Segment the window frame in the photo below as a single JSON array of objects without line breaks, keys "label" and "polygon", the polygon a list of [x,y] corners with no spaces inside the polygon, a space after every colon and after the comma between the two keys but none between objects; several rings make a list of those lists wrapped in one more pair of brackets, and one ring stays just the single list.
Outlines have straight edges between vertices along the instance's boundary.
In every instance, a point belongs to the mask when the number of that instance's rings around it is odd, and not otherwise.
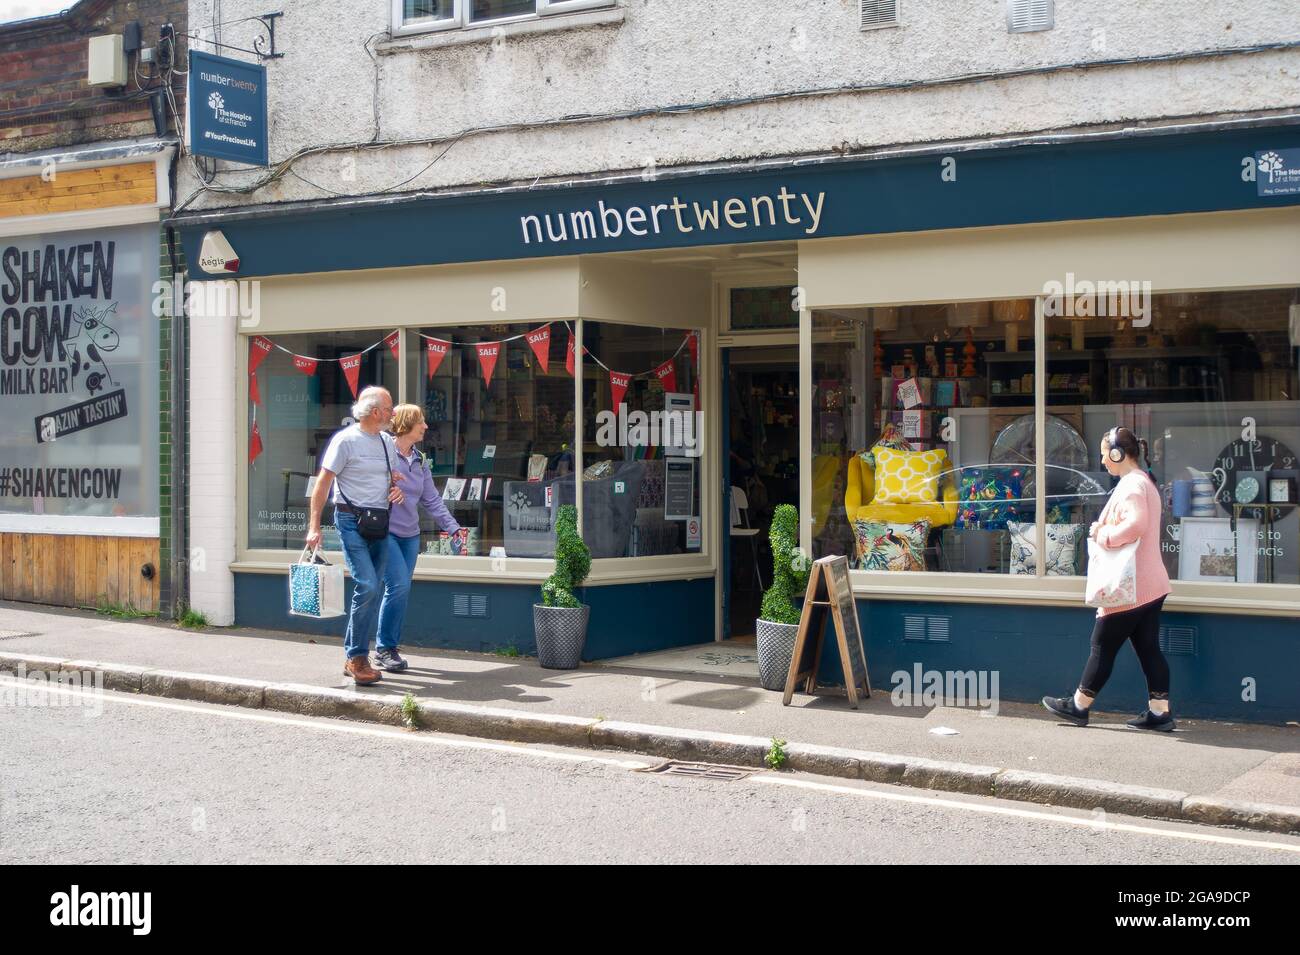
[{"label": "window frame", "polygon": [[596,9],[617,7],[620,0],[533,0],[534,8],[532,13],[510,15],[475,21],[471,19],[470,0],[453,0],[452,15],[442,20],[423,23],[406,23],[403,13],[403,0],[390,0],[390,32],[394,37],[436,32],[488,30],[501,25],[542,20],[553,16]]}]

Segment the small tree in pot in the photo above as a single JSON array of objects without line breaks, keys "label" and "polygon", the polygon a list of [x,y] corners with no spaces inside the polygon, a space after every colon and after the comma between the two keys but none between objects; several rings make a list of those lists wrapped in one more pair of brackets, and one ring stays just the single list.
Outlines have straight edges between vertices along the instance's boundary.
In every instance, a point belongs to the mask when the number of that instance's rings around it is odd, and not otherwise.
[{"label": "small tree in pot", "polygon": [[773,556],[773,585],[764,593],[756,630],[761,685],[768,690],[783,690],[792,656],[801,614],[794,601],[802,596],[807,584],[808,570],[804,557],[797,549],[798,511],[793,505],[782,504],[775,509],[768,536]]},{"label": "small tree in pot", "polygon": [[573,592],[585,579],[590,569],[590,552],[577,531],[577,511],[575,505],[561,505],[557,511],[556,526],[555,570],[542,586],[543,603],[533,605],[535,633],[539,662],[544,668],[571,669],[578,667],[585,642],[590,610],[589,606],[581,603]]}]

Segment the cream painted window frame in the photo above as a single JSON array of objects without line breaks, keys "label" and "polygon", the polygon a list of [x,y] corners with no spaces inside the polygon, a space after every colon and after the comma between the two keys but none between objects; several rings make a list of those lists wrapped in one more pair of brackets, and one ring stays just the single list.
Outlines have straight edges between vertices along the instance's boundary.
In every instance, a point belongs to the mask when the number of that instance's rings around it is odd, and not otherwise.
[{"label": "cream painted window frame", "polygon": [[404,17],[403,0],[390,0],[390,12],[391,34],[395,37],[447,31],[489,31],[500,25],[537,21],[564,14],[596,9],[617,7],[619,0],[533,0],[533,12],[492,18],[475,21],[471,19],[470,0],[453,0],[452,15],[444,19],[413,23],[407,23]]},{"label": "cream painted window frame", "polygon": [[[1034,323],[1035,374],[1035,468],[1037,560],[1035,576],[926,571],[901,574],[851,569],[850,578],[855,597],[885,600],[908,600],[1007,605],[1008,601],[1023,605],[1083,607],[1086,577],[1046,577],[1043,541],[1046,523],[1044,470],[1045,466],[1046,376],[1046,338],[1042,296],[1036,296]],[[1300,585],[1281,584],[1213,583],[1171,579],[1171,592],[1164,606],[1167,611],[1295,617],[1300,606]],[[803,420],[812,421],[812,384],[813,310],[803,310],[800,320],[800,413]],[[800,506],[803,514],[812,515],[812,480],[810,467],[800,467]],[[812,428],[803,428],[800,435],[801,461],[812,461]],[[811,520],[804,520],[799,540],[806,553],[812,554]],[[1155,289],[1152,294],[1171,294],[1185,289]]]}]

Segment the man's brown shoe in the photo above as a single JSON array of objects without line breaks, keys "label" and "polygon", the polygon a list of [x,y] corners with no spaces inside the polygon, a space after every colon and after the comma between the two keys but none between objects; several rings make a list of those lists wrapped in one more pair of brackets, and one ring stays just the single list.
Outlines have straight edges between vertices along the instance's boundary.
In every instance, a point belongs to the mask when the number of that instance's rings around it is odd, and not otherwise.
[{"label": "man's brown shoe", "polygon": [[352,677],[356,685],[369,685],[379,682],[382,678],[381,673],[373,668],[367,655],[358,655],[347,660],[344,669],[345,675]]}]

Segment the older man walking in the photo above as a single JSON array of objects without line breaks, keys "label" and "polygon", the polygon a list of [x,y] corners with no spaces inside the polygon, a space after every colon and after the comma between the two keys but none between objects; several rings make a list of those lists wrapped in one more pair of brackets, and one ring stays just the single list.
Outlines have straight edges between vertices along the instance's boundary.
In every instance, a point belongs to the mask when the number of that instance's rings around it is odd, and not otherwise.
[{"label": "older man walking", "polygon": [[365,387],[351,410],[356,423],[335,433],[328,444],[312,495],[306,545],[314,550],[321,543],[321,515],[332,484],[335,519],[347,565],[354,583],[345,638],[346,663],[343,671],[358,685],[374,684],[382,677],[369,661],[370,638],[375,632],[383,590],[384,566],[388,549],[387,530],[373,540],[362,534],[358,519],[364,509],[388,510],[390,503],[400,503],[404,498],[393,477],[392,463],[395,450],[392,437],[386,430],[392,417],[393,403],[390,393],[380,386]]}]

